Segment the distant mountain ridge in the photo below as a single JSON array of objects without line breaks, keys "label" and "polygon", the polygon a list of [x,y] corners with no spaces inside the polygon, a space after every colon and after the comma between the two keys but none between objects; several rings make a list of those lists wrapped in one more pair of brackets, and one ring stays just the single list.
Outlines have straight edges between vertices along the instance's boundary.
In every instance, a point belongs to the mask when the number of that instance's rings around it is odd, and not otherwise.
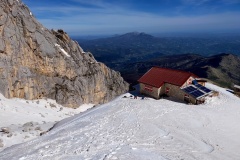
[{"label": "distant mountain ridge", "polygon": [[79,40],[79,42],[84,49],[93,53],[96,59],[107,64],[111,67],[111,63],[128,62],[136,62],[148,59],[156,58],[163,55],[167,55],[192,54],[198,54],[206,56],[216,55],[222,53],[232,53],[240,56],[240,36],[229,36],[203,38],[181,37],[155,37],[151,35],[145,33],[133,32],[124,34],[111,37],[92,40],[85,40],[87,41]]},{"label": "distant mountain ridge", "polygon": [[161,55],[163,55],[159,52],[155,50],[157,49],[152,50],[152,44],[155,44],[158,38],[152,36],[144,33],[132,32],[131,33],[127,33],[122,35],[119,35],[108,38],[103,38],[94,40],[86,41],[79,41],[79,44],[87,51],[89,51],[94,54],[94,55],[97,60],[107,64],[112,63],[127,62],[125,61],[131,62],[135,62],[140,61],[150,56],[153,57],[157,57]]},{"label": "distant mountain ridge", "polygon": [[157,38],[153,36],[145,33],[143,32],[131,32],[121,35],[115,37],[117,37],[121,38],[119,37],[124,38],[140,38],[138,39],[145,38]]}]

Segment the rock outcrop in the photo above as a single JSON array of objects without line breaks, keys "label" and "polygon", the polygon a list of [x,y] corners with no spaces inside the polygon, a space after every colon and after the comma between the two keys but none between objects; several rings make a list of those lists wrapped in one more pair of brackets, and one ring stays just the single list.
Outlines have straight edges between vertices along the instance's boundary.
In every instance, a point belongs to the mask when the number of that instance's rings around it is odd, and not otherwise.
[{"label": "rock outcrop", "polygon": [[47,29],[36,20],[26,5],[25,5],[19,0],[1,0],[0,5],[0,92],[7,98],[17,97],[31,100],[45,97],[55,99],[59,103],[68,107],[77,107],[84,103],[103,103],[108,101],[116,96],[125,92],[128,90],[128,84],[124,81],[119,72],[116,72],[110,69],[103,64],[96,61],[91,53],[85,53],[76,41],[74,41],[62,30],[55,31]]}]

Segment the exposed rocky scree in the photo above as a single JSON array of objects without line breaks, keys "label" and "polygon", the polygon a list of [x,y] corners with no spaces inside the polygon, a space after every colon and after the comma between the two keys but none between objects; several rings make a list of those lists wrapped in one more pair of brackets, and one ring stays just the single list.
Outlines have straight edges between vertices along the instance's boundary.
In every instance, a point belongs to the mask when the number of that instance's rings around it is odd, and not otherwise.
[{"label": "exposed rocky scree", "polygon": [[0,5],[0,91],[5,97],[9,98],[16,97],[28,99],[36,99],[45,97],[55,99],[59,103],[68,107],[77,107],[84,103],[103,103],[128,90],[128,85],[123,79],[118,72],[111,70],[103,64],[96,61],[91,53],[85,53],[76,41],[71,40],[67,34],[62,30],[55,31],[47,29],[36,20],[26,5],[25,5],[19,0],[1,0]]}]

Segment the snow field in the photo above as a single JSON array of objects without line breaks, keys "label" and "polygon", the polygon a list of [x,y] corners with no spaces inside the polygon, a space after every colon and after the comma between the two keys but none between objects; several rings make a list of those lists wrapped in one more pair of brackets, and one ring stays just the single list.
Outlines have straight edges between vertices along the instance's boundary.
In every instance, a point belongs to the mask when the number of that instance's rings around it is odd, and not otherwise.
[{"label": "snow field", "polygon": [[[131,98],[129,93],[121,96],[109,103],[94,108],[69,119],[58,123],[55,128],[45,135],[38,138],[16,146],[11,147],[0,153],[0,159],[29,159],[62,159],[92,160],[103,159],[107,160],[122,159],[143,160],[150,159],[163,160],[168,159],[175,160],[191,160],[195,159],[202,160],[210,160],[214,159],[223,160],[237,160],[240,156],[239,147],[240,149],[240,126],[238,123],[240,120],[240,100],[236,97],[224,89],[208,83],[206,87],[220,92],[219,97],[214,97],[208,100],[206,104],[198,105],[189,105],[182,103],[176,102],[171,99],[164,99],[156,100],[149,98],[145,100]],[[129,98],[122,98],[125,96]]]},{"label": "snow field", "polygon": [[4,149],[13,145],[16,144],[28,141],[37,137],[42,133],[47,131],[54,126],[56,122],[84,111],[93,106],[94,104],[84,105],[77,109],[66,108],[56,103],[56,101],[50,99],[30,100],[16,99],[18,98],[11,99],[7,99],[2,95],[0,93],[0,131],[2,130],[1,128],[7,128],[9,131],[9,133],[0,132],[0,137],[2,141],[0,145],[0,153]]}]

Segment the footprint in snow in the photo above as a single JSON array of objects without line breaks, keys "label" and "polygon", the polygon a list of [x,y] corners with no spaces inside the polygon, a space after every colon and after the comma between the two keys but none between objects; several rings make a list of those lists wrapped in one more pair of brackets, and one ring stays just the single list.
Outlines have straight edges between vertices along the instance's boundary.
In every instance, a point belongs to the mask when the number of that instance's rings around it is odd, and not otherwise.
[{"label": "footprint in snow", "polygon": [[115,160],[119,158],[115,157],[117,156],[113,156],[111,159]]},{"label": "footprint in snow", "polygon": [[121,147],[119,147],[115,149],[117,150],[117,151],[121,149]]}]

